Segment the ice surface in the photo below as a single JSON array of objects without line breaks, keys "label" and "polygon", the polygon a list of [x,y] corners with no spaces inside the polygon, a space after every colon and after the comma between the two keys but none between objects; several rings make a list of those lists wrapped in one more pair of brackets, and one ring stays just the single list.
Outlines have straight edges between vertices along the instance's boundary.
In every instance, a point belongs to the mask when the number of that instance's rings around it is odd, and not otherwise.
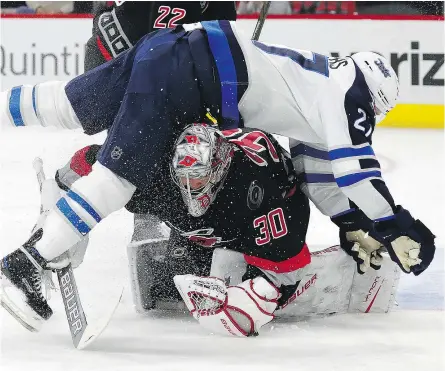
[{"label": "ice surface", "polygon": [[[343,315],[305,320],[298,322],[280,319],[267,326],[258,338],[234,339],[208,334],[189,315],[154,312],[147,317],[134,313],[127,280],[125,247],[131,237],[131,216],[124,211],[115,214],[95,231],[84,264],[75,272],[84,307],[91,319],[101,314],[101,310],[115,301],[121,284],[126,284],[124,297],[109,326],[97,341],[88,350],[78,351],[73,348],[60,297],[57,293],[51,301],[55,314],[39,334],[29,333],[1,310],[0,369],[9,371],[24,370],[34,371],[161,370],[244,370],[352,371],[367,370],[421,370],[436,371],[445,369],[443,350],[445,345],[443,307],[444,253],[444,166],[443,131],[386,129],[378,128],[373,145],[382,165],[385,179],[397,202],[403,205],[437,234],[438,255],[429,270],[419,277],[403,275],[397,299],[399,305],[390,315]],[[0,250],[3,255],[13,250],[25,240],[37,217],[39,204],[38,188],[32,166],[33,157],[42,156],[48,176],[65,163],[70,155],[81,146],[102,139],[88,137],[78,132],[66,132],[37,128],[20,128],[0,133]],[[336,227],[314,210],[307,242],[313,250],[337,243]]]}]

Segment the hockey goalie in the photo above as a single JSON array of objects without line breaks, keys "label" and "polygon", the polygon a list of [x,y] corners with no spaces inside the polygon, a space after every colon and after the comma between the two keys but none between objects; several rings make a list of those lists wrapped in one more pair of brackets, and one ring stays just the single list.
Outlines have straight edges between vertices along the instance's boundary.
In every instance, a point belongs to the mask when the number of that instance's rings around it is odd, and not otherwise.
[{"label": "hockey goalie", "polygon": [[[134,302],[138,311],[143,312],[153,308],[175,308],[180,307],[171,284],[173,280],[187,308],[203,327],[212,332],[235,336],[248,336],[257,334],[260,328],[277,316],[300,316],[352,312],[388,312],[393,304],[399,276],[399,269],[383,252],[383,247],[361,231],[345,233],[345,246],[349,243],[357,264],[338,245],[310,254],[305,242],[309,216],[308,198],[300,190],[303,186],[287,153],[272,136],[263,132],[246,129],[220,132],[208,126],[194,125],[185,130],[177,141],[171,169],[172,178],[186,208],[174,208],[175,215],[168,215],[170,209],[153,210],[137,219],[134,239],[128,248]],[[180,205],[182,200],[175,200],[176,205]]]}]

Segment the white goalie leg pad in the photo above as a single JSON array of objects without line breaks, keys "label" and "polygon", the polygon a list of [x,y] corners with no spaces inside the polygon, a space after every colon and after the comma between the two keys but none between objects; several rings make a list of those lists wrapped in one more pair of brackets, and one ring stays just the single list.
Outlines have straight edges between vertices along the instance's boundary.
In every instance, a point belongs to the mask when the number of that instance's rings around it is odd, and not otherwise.
[{"label": "white goalie leg pad", "polygon": [[382,254],[382,262],[380,270],[370,270],[363,275],[361,275],[355,272],[352,284],[349,302],[348,312],[357,313],[386,313],[390,311],[394,304],[400,277],[400,269],[390,258],[387,254]]},{"label": "white goalie leg pad", "polygon": [[191,314],[202,326],[211,331],[219,334],[243,337],[257,334],[261,327],[271,321],[274,317],[273,313],[276,308],[279,295],[278,289],[262,277],[244,281],[240,285],[227,287],[221,279],[213,277],[199,277],[191,275],[179,275],[174,277],[175,284]]},{"label": "white goalie leg pad", "polygon": [[334,246],[329,248],[311,253],[311,263],[302,269],[301,280],[295,293],[281,309],[276,312],[277,316],[305,317],[306,316],[353,312],[366,313],[379,313],[388,312],[392,309],[401,271],[396,264],[392,262],[387,254],[382,254],[381,267],[378,271],[370,269],[363,275],[358,274],[355,261],[338,246]]}]

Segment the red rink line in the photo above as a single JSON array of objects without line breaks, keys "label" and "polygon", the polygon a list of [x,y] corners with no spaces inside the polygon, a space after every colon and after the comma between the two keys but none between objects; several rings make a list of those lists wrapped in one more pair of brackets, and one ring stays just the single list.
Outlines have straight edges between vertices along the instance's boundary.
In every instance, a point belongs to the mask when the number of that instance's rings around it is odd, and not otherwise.
[{"label": "red rink line", "polygon": [[[294,19],[328,20],[372,20],[395,21],[444,21],[444,16],[426,15],[335,15],[325,14],[303,15],[281,15],[271,14],[266,18],[271,19],[281,19],[285,20]],[[93,15],[89,14],[0,14],[0,18],[9,19],[57,19],[77,19],[79,18],[84,19],[93,18]],[[250,14],[248,15],[238,15],[238,19],[257,19],[259,14]]]}]

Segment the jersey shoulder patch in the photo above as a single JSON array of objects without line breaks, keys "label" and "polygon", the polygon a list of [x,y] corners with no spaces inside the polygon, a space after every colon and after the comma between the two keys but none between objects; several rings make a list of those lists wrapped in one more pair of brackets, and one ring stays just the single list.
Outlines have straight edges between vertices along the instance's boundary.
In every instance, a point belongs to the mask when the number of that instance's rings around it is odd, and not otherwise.
[{"label": "jersey shoulder patch", "polygon": [[264,132],[257,130],[244,130],[237,128],[239,129],[234,129],[222,131],[222,133],[227,140],[238,147],[238,149],[242,150],[247,157],[254,163],[259,166],[268,166],[269,161],[280,163],[280,158],[277,146],[278,146],[277,142]]}]

